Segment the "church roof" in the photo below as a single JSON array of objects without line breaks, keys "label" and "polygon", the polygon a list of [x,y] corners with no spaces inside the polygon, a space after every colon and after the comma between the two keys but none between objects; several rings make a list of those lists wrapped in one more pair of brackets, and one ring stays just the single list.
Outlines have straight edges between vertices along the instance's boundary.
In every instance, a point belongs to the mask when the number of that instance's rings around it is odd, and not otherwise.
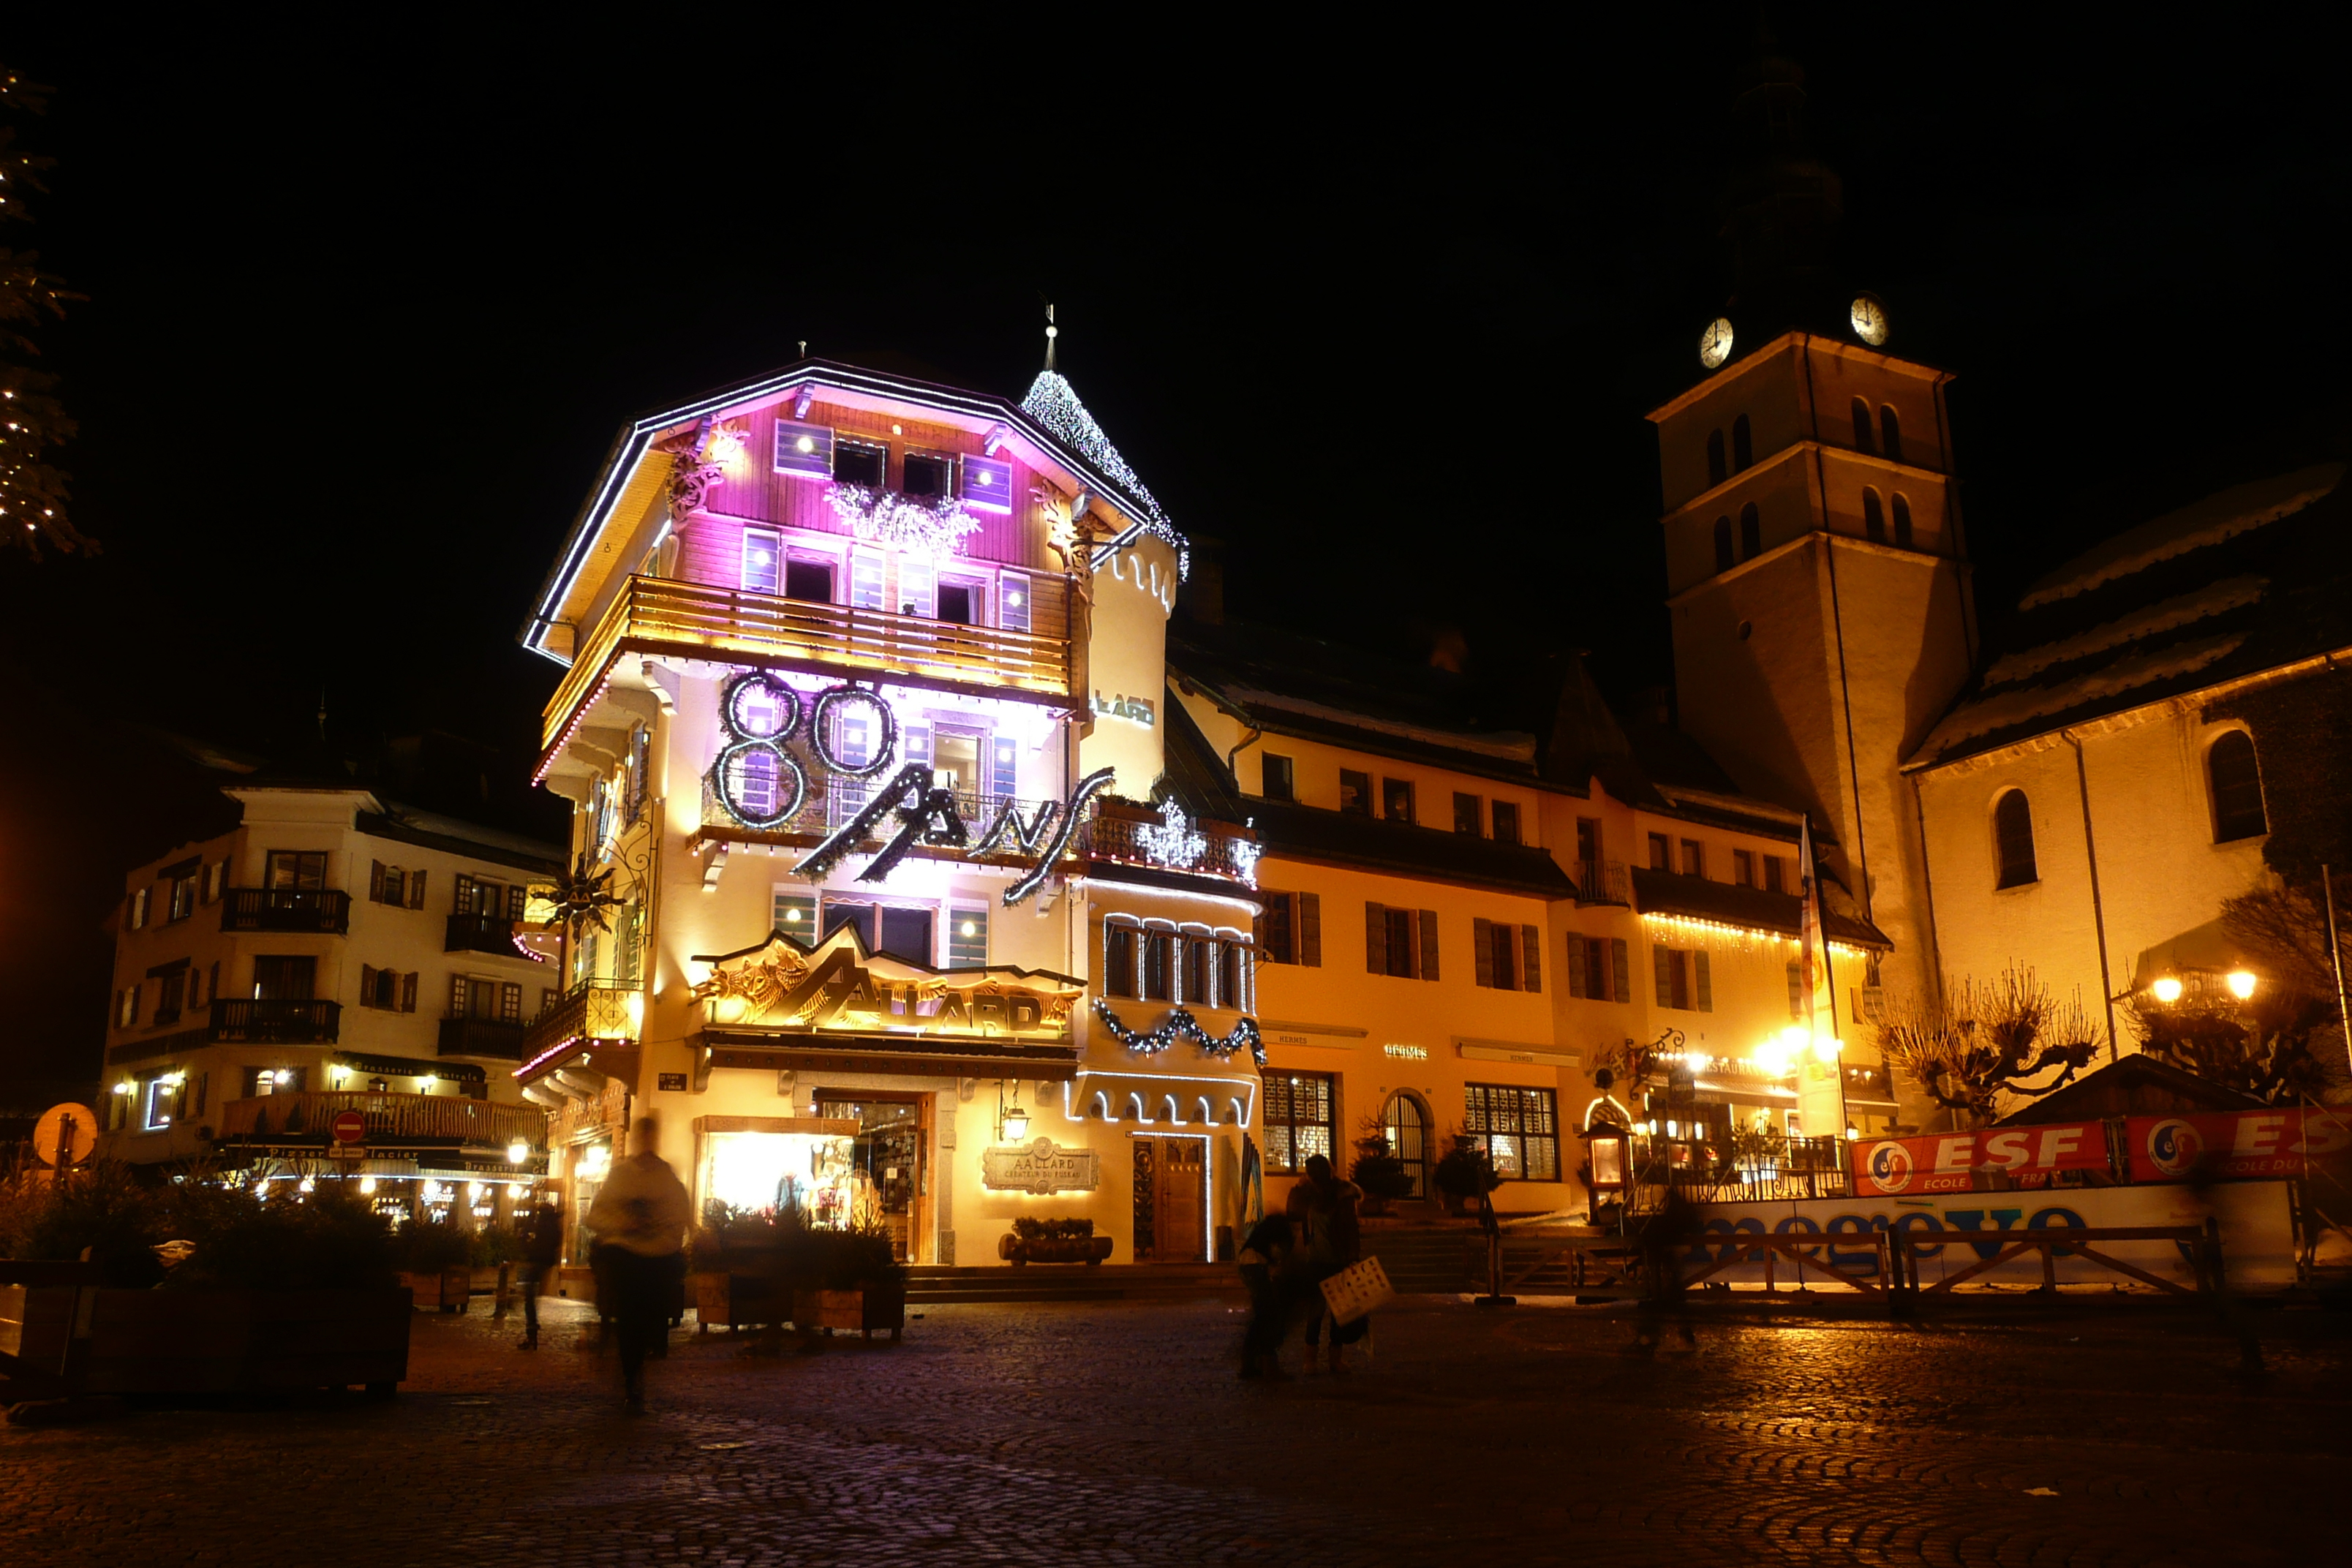
[{"label": "church roof", "polygon": [[1912,769],[1946,763],[2097,718],[2204,689],[2352,645],[2352,492],[2344,461],[2301,465],[2219,489],[2118,533],[2034,583],[2019,602],[2017,619],[2002,647],[1908,761]]}]

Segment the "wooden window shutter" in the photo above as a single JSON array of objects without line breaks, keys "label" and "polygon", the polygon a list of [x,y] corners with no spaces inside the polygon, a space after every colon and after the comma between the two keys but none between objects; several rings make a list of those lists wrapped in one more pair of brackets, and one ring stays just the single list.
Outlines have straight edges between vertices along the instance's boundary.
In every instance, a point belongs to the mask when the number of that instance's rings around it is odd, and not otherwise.
[{"label": "wooden window shutter", "polygon": [[461,973],[452,976],[451,1000],[449,1016],[453,1017],[462,1017],[466,1016],[468,987],[467,977]]},{"label": "wooden window shutter", "polygon": [[1320,933],[1319,894],[1307,892],[1296,895],[1297,902],[1294,939],[1297,950],[1297,962],[1306,966],[1320,967]]},{"label": "wooden window shutter", "polygon": [[1696,1008],[1702,1012],[1712,1012],[1712,1004],[1709,954],[1702,950],[1692,954],[1695,981],[1694,986]]},{"label": "wooden window shutter", "polygon": [[1419,910],[1420,953],[1416,971],[1418,977],[1425,981],[1437,982],[1440,978],[1438,924],[1436,911]]},{"label": "wooden window shutter", "polygon": [[1492,922],[1483,918],[1474,918],[1473,926],[1475,984],[1481,987],[1493,987],[1495,983],[1492,951]]},{"label": "wooden window shutter", "polygon": [[1803,981],[1803,963],[1791,959],[1786,965],[1787,987],[1790,1016],[1792,1020],[1801,1018],[1804,1011],[1805,997]]},{"label": "wooden window shutter", "polygon": [[1674,1007],[1675,973],[1675,955],[1671,950],[1662,945],[1654,945],[1653,950],[1656,1000],[1656,1005],[1663,1008]]},{"label": "wooden window shutter", "polygon": [[[1266,915],[1261,910],[1253,920],[1253,938],[1255,953],[1262,958],[1266,954]],[[1267,902],[1272,902],[1273,899],[1286,895],[1265,895]],[[1293,921],[1293,929],[1295,932],[1297,923]]]},{"label": "wooden window shutter", "polygon": [[527,894],[523,886],[519,884],[509,887],[507,901],[507,918],[519,922],[524,918]]},{"label": "wooden window shutter", "polygon": [[1367,972],[1372,974],[1382,974],[1387,972],[1386,931],[1385,907],[1378,903],[1367,901],[1366,909]]},{"label": "wooden window shutter", "polygon": [[500,1002],[500,1013],[502,1020],[509,1023],[518,1023],[521,1022],[522,987],[520,983],[508,982],[501,984]]},{"label": "wooden window shutter", "polygon": [[415,1011],[420,975],[415,972],[403,975],[399,1011],[411,1014]]},{"label": "wooden window shutter", "polygon": [[1624,939],[1610,939],[1612,984],[1609,1000],[1623,1003],[1631,1002],[1629,945]]},{"label": "wooden window shutter", "polygon": [[467,875],[460,874],[457,877],[455,886],[454,912],[462,913],[470,912],[474,879]]},{"label": "wooden window shutter", "polygon": [[1566,938],[1567,973],[1570,996],[1575,999],[1586,997],[1590,991],[1588,966],[1589,960],[1585,939],[1576,933],[1570,933]]},{"label": "wooden window shutter", "polygon": [[1539,927],[1530,924],[1518,927],[1523,956],[1522,987],[1528,992],[1540,992],[1542,988],[1540,973],[1542,942]]},{"label": "wooden window shutter", "polygon": [[376,994],[376,976],[379,972],[373,967],[363,964],[362,973],[361,1004],[363,1007],[373,1007],[377,1005]]},{"label": "wooden window shutter", "polygon": [[426,875],[425,871],[419,869],[409,873],[406,889],[406,907],[415,910],[421,910],[424,906]]},{"label": "wooden window shutter", "polygon": [[371,901],[383,902],[386,867],[380,861],[371,861],[369,898]]}]

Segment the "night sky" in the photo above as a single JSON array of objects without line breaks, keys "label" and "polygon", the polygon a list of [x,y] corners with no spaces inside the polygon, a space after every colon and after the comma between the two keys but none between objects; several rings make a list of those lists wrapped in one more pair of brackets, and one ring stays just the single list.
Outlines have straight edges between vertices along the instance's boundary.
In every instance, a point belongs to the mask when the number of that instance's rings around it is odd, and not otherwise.
[{"label": "night sky", "polygon": [[[91,298],[44,342],[82,437],[64,455],[99,560],[0,561],[0,652],[14,694],[0,796],[0,1080],[95,1074],[110,959],[100,928],[127,868],[222,821],[212,784],[155,742],[157,731],[263,754],[313,733],[321,691],[341,749],[436,727],[504,750],[515,795],[556,668],[520,653],[513,636],[618,424],[630,414],[816,354],[889,350],[1016,398],[1040,363],[1043,300],[1058,305],[1062,368],[1181,528],[1225,542],[1228,611],[1413,656],[1451,626],[1488,669],[1547,647],[1583,647],[1613,695],[1667,679],[1654,444],[1643,412],[1696,380],[1696,337],[1730,289],[1715,236],[1732,69],[1754,53],[1756,9],[1685,7],[1614,24],[1382,34],[1365,11],[1344,37],[1213,30],[1205,17],[1090,34],[812,18],[761,35],[730,12],[676,12],[608,31],[589,14],[209,26],[66,9],[0,22],[0,59],[59,90],[19,142],[59,159],[35,226],[8,234]],[[2307,426],[2336,400],[2350,167],[2338,96],[2343,37],[2299,17],[2191,31],[2160,10],[1878,8],[1767,8],[1780,47],[1806,68],[1817,150],[1844,178],[1841,269],[1888,302],[1894,352],[1952,368],[1957,449],[1987,622],[2055,561]]]}]

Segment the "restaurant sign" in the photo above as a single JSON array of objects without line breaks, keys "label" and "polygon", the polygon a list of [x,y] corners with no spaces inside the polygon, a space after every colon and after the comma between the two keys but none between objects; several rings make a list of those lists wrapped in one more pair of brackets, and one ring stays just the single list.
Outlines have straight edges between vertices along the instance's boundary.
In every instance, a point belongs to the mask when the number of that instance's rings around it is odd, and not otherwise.
[{"label": "restaurant sign", "polygon": [[982,1157],[983,1185],[992,1190],[1023,1192],[1042,1196],[1062,1192],[1094,1192],[1100,1184],[1100,1157],[1091,1149],[1059,1146],[1043,1136],[1027,1146],[985,1150]]},{"label": "restaurant sign", "polygon": [[835,1031],[1057,1040],[1066,1038],[1073,1007],[1084,983],[1048,972],[991,965],[942,970],[886,953],[868,953],[857,926],[845,922],[811,948],[778,931],[758,947],[733,954],[697,959],[712,965],[711,973],[693,989],[710,1025],[807,1032]]}]

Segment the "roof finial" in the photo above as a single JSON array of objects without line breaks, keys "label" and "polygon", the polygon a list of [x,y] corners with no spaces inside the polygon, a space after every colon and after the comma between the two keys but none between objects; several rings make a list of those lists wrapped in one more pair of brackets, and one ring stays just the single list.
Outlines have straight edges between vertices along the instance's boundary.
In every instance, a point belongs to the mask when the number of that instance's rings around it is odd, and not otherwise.
[{"label": "roof finial", "polygon": [[1055,340],[1059,331],[1055,322],[1055,306],[1050,302],[1046,303],[1047,325],[1045,329],[1046,345],[1045,367],[1049,372],[1055,370]]}]

